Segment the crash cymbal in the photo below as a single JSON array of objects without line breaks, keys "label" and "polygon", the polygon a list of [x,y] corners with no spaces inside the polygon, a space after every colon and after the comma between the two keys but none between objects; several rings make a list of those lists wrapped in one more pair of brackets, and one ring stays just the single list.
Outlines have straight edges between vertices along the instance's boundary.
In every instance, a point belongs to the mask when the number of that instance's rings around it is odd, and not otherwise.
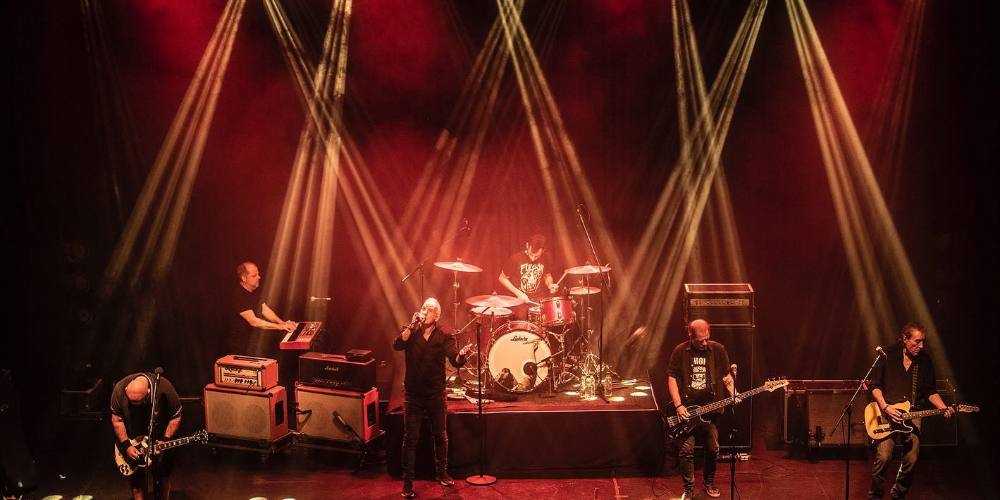
[{"label": "crash cymbal", "polygon": [[483,272],[482,268],[472,265],[464,263],[459,260],[454,262],[435,262],[433,266],[448,270],[460,272],[474,273]]},{"label": "crash cymbal", "polygon": [[572,287],[569,292],[572,295],[583,295],[596,294],[601,292],[601,289],[597,287]]},{"label": "crash cymbal", "polygon": [[603,266],[585,265],[570,268],[565,270],[565,273],[570,274],[580,275],[591,274],[595,274],[607,272],[611,271],[611,267]]},{"label": "crash cymbal", "polygon": [[502,307],[492,307],[481,306],[477,307],[474,307],[470,310],[475,314],[480,314],[488,316],[505,317],[510,315],[514,312],[512,310]]},{"label": "crash cymbal", "polygon": [[525,302],[519,298],[503,295],[498,295],[495,293],[491,295],[483,295],[471,297],[465,300],[470,305],[480,307],[503,307],[507,308],[517,306],[522,304]]}]

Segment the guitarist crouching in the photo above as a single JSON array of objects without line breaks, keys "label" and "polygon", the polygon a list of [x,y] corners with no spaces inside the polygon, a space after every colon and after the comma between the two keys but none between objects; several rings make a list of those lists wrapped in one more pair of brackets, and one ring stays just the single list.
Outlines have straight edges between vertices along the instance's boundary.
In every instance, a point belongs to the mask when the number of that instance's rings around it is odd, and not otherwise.
[{"label": "guitarist crouching", "polygon": [[[132,460],[141,461],[141,451],[131,444],[130,439],[147,435],[152,408],[150,394],[154,375],[147,373],[137,373],[125,377],[116,384],[111,396],[111,420],[118,442],[117,446],[120,452]],[[180,425],[182,408],[179,397],[171,383],[161,375],[157,389],[157,414],[154,431],[158,441],[171,439],[176,433]],[[170,489],[169,476],[173,468],[174,462],[172,452],[156,452],[153,462],[154,490],[154,498],[160,500],[168,500]],[[146,473],[136,473],[129,476],[134,500],[143,500],[146,489]]]},{"label": "guitarist crouching", "polygon": [[[710,340],[710,326],[705,320],[697,319],[690,323],[688,330],[688,340],[676,346],[671,355],[667,371],[669,392],[677,414],[684,422],[692,418],[685,405],[703,405],[733,395],[733,378],[729,371],[730,364],[727,352],[723,345]],[[680,465],[684,490],[682,500],[693,499],[694,481],[694,458],[695,432],[705,435],[705,457],[704,474],[705,488],[709,497],[715,498],[721,496],[721,492],[714,484],[719,448],[718,431],[713,421],[704,421],[678,437]]]},{"label": "guitarist crouching", "polygon": [[[936,390],[936,372],[931,359],[924,351],[926,329],[921,323],[911,322],[903,326],[900,336],[900,342],[886,349],[885,355],[877,364],[873,372],[871,387],[872,396],[882,412],[896,423],[903,423],[903,412],[891,405],[906,401],[912,402],[917,410],[928,405],[944,410],[944,417],[951,417],[955,412],[945,404]],[[920,443],[919,431],[921,422],[914,420],[912,424],[915,431],[901,436],[903,451],[900,468],[891,491],[891,499],[903,499],[912,484],[914,469],[918,458]],[[876,455],[872,468],[872,478],[869,494],[870,499],[884,499],[885,470],[894,450],[896,433],[875,441]]]}]

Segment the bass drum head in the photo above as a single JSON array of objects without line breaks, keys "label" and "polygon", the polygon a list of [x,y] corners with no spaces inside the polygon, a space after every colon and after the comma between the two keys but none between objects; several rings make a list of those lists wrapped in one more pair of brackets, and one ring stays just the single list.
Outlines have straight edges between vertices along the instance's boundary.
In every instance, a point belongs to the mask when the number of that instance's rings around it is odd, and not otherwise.
[{"label": "bass drum head", "polygon": [[492,344],[487,357],[489,373],[496,385],[511,393],[528,393],[542,385],[549,375],[548,363],[538,366],[538,362],[550,357],[551,353],[550,347],[541,335],[541,329],[535,325],[525,322],[512,322],[508,331],[497,337]]}]

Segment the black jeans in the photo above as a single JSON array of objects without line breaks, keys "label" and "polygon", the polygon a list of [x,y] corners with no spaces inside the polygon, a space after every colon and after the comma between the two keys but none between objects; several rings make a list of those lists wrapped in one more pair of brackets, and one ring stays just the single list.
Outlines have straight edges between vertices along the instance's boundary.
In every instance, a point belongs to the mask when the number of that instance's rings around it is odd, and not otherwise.
[{"label": "black jeans", "polygon": [[695,434],[702,434],[705,440],[704,444],[705,460],[703,472],[705,484],[713,484],[716,472],[719,449],[718,432],[716,427],[712,422],[695,427],[689,434],[679,437],[679,449],[680,467],[684,489],[691,492],[694,488],[694,458]]},{"label": "black jeans", "polygon": [[424,417],[428,418],[434,441],[435,470],[439,478],[447,471],[448,450],[448,441],[446,425],[446,402],[444,396],[436,397],[428,399],[416,398],[406,395],[404,401],[404,428],[402,462],[403,480],[413,480],[418,442],[420,437],[422,421]]},{"label": "black jeans", "polygon": [[[913,475],[918,459],[920,444],[920,438],[917,432],[899,437],[903,447],[900,465],[892,491],[892,498],[904,498],[913,481]],[[869,492],[869,499],[884,499],[884,493],[885,471],[892,456],[895,445],[895,438],[891,437],[876,441],[876,456],[872,466],[872,479]],[[919,431],[919,421],[917,425]]]}]

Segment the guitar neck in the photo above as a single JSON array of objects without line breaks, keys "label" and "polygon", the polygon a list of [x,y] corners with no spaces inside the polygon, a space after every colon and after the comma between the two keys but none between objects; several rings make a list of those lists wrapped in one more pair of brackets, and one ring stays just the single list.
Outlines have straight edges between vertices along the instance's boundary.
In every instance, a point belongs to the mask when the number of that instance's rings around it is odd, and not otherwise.
[{"label": "guitar neck", "polygon": [[[691,415],[695,417],[718,410],[733,403],[733,398],[729,397],[698,408]],[[740,399],[753,396],[765,390],[767,386],[761,386],[739,394],[736,397]]]},{"label": "guitar neck", "polygon": [[944,414],[948,408],[943,409],[923,410],[924,411],[910,412],[904,413],[902,418],[905,420],[920,418],[925,417],[935,416]]},{"label": "guitar neck", "polygon": [[165,450],[186,444],[196,440],[198,438],[195,436],[188,436],[190,437],[181,438],[173,440],[167,441],[159,442],[154,445],[154,448],[159,451]]}]

